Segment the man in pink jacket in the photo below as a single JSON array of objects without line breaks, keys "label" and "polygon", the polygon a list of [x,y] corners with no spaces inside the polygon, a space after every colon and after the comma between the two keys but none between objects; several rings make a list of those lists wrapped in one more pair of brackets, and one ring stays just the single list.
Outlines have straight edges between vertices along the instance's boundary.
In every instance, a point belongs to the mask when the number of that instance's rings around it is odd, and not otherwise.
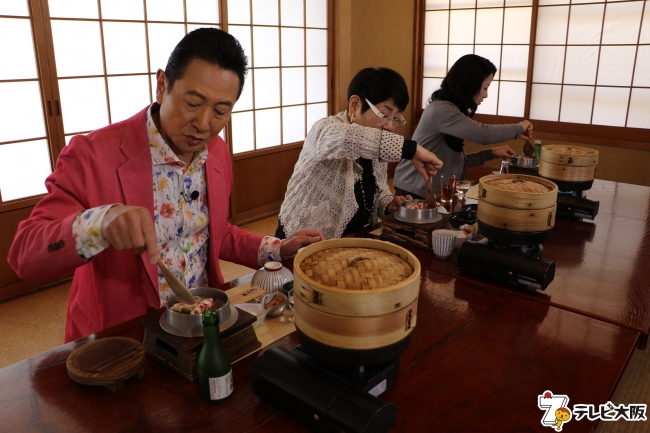
[{"label": "man in pink jacket", "polygon": [[255,268],[267,261],[291,257],[303,246],[322,239],[320,231],[303,230],[285,241],[246,232],[228,223],[229,197],[232,186],[232,167],[228,146],[218,135],[229,120],[233,107],[243,88],[246,71],[246,58],[240,45],[233,37],[218,29],[198,29],[185,36],[172,52],[165,71],[157,71],[156,102],[131,118],[73,139],[60,154],[55,171],[46,180],[48,193],[35,208],[29,219],[21,222],[8,257],[9,263],[19,276],[26,279],[47,279],[75,270],[68,308],[65,341],[71,341],[139,316],[162,306],[172,292],[155,265],[159,257],[189,287],[218,286],[224,282],[218,263],[220,258]]}]

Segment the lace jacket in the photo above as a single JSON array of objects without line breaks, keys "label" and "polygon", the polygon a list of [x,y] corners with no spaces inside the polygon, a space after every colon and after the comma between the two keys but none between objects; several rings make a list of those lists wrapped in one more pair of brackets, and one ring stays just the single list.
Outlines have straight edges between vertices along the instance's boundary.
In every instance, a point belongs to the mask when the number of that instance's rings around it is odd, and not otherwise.
[{"label": "lace jacket", "polygon": [[358,209],[354,193],[354,186],[361,178],[362,168],[354,161],[360,157],[372,160],[373,173],[376,179],[377,189],[373,203],[371,222],[376,222],[379,215],[384,215],[388,206],[393,201],[393,196],[387,184],[387,162],[400,162],[404,141],[404,137],[379,129],[366,127],[350,123],[345,112],[322,119],[315,123],[308,134],[288,185],[284,201],[279,215],[279,219],[287,236],[301,229],[317,229],[322,231],[326,239],[339,238]]}]

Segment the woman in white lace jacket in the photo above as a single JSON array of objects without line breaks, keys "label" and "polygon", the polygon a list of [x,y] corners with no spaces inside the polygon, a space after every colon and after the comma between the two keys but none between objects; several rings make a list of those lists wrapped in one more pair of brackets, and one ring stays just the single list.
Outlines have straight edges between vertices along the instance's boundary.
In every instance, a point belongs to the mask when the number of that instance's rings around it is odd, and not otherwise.
[{"label": "woman in white lace jacket", "polygon": [[405,197],[393,197],[387,185],[387,163],[409,159],[425,179],[434,174],[443,164],[435,155],[413,141],[392,133],[398,124],[406,123],[401,113],[408,105],[408,91],[403,78],[397,73],[387,68],[367,68],[360,71],[353,79],[348,88],[348,110],[321,120],[314,124],[305,140],[300,156],[288,185],[279,216],[279,224],[276,237],[284,238],[303,228],[322,230],[326,239],[342,237],[376,221],[378,217],[397,210],[397,206]]}]

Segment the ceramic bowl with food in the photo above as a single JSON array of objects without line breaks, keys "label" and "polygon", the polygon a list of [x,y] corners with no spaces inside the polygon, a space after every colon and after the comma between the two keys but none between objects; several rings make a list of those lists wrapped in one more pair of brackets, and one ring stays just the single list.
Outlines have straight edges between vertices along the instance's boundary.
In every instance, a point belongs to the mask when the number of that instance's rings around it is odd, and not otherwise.
[{"label": "ceramic bowl with food", "polygon": [[287,296],[282,292],[275,292],[275,298],[267,302],[265,306],[266,314],[269,317],[276,317],[280,316],[288,304],[288,300]]},{"label": "ceramic bowl with food", "polygon": [[396,216],[398,220],[417,223],[422,223],[431,222],[438,217],[438,207],[433,207],[425,200],[405,200],[400,203]]},{"label": "ceramic bowl with food", "polygon": [[[176,295],[172,295],[168,300],[165,313],[168,325],[179,331],[203,335],[202,314],[190,314],[173,311],[172,307],[177,304],[179,300]],[[233,314],[230,302],[227,294],[221,290],[214,288],[203,287],[201,288],[189,289],[191,294],[203,298],[212,298],[214,302],[214,306],[209,309],[219,311],[220,323],[220,328],[222,331],[228,327]]]}]

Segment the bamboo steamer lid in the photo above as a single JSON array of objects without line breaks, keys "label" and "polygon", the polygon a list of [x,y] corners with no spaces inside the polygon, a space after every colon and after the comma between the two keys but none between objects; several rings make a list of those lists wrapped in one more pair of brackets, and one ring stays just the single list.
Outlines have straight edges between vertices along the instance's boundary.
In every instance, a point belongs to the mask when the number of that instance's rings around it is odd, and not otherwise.
[{"label": "bamboo steamer lid", "polygon": [[579,166],[583,167],[588,166],[595,166],[598,162],[599,152],[593,149],[584,147],[569,145],[546,145],[541,148],[541,161],[554,164],[564,165]]},{"label": "bamboo steamer lid", "polygon": [[549,179],[553,179],[558,181],[575,182],[584,182],[594,180],[595,177],[596,165],[588,166],[584,166],[562,165],[548,162],[544,160],[541,160],[539,166],[539,175]]},{"label": "bamboo steamer lid", "polygon": [[379,316],[357,317],[334,315],[312,308],[300,297],[295,297],[295,286],[294,284],[295,314],[295,326],[303,333],[310,338],[320,343],[330,346],[343,349],[366,350],[388,346],[403,340],[412,332],[416,324],[417,310],[417,298],[400,310]]},{"label": "bamboo steamer lid", "polygon": [[401,247],[388,242],[371,239],[344,238],[324,241],[313,244],[301,250],[294,259],[294,297],[298,298],[310,308],[338,316],[363,317],[386,315],[403,309],[417,299],[419,291],[421,267],[419,262],[413,254]]},{"label": "bamboo steamer lid", "polygon": [[542,209],[518,209],[496,206],[486,202],[479,201],[477,212],[477,218],[483,223],[495,228],[512,231],[521,232],[540,232],[552,229],[554,227],[556,212],[556,204],[548,208]]},{"label": "bamboo steamer lid", "polygon": [[482,177],[479,181],[479,210],[482,201],[497,206],[501,206],[516,209],[546,209],[554,205],[557,201],[557,185],[548,180],[532,176],[513,174],[496,174]]}]

